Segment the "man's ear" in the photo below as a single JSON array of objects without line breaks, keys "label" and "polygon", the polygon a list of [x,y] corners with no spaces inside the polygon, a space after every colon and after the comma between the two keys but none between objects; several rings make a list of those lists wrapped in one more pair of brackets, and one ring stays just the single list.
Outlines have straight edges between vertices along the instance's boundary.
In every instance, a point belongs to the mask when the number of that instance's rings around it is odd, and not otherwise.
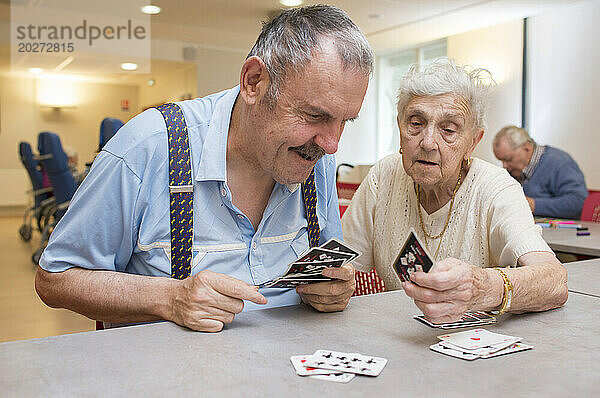
[{"label": "man's ear", "polygon": [[262,60],[256,56],[252,56],[246,60],[242,66],[240,77],[240,94],[243,100],[249,105],[253,105],[258,103],[261,97],[265,95],[270,82],[269,75],[266,66]]}]

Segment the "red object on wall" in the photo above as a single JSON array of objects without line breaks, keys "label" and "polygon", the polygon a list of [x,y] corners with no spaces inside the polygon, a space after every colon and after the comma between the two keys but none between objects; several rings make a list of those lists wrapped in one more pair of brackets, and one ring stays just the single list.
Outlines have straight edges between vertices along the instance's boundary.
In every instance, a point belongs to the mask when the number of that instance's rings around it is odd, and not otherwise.
[{"label": "red object on wall", "polygon": [[121,111],[129,111],[129,101],[126,99],[122,99],[121,102]]}]

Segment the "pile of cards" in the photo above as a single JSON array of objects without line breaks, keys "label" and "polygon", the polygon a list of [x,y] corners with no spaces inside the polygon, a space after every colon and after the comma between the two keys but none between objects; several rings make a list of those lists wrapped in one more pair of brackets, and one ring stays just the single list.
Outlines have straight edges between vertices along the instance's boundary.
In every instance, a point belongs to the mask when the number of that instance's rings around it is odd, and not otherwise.
[{"label": "pile of cards", "polygon": [[346,383],[353,379],[357,375],[378,376],[386,365],[388,359],[353,353],[346,353],[327,350],[317,350],[313,355],[299,355],[290,357],[291,362],[298,376],[306,376],[323,380]]},{"label": "pile of cards", "polygon": [[437,336],[442,341],[431,346],[430,349],[437,352],[451,356],[467,360],[474,360],[480,358],[490,358],[506,354],[532,349],[532,345],[520,343],[521,338],[512,336],[495,333],[482,329],[475,329],[471,330]]},{"label": "pile of cards", "polygon": [[471,327],[492,324],[496,323],[496,319],[494,316],[490,315],[482,311],[477,312],[469,312],[464,314],[461,320],[454,322],[449,323],[435,324],[429,321],[422,315],[414,315],[413,318],[431,327],[435,328],[448,329],[452,329],[464,327]]},{"label": "pile of cards", "polygon": [[348,262],[353,260],[361,254],[335,238],[320,246],[311,248],[299,256],[299,258],[288,266],[286,273],[282,276],[271,281],[259,285],[260,288],[292,288],[299,285],[334,280],[332,278],[322,275],[322,271],[326,268],[331,267],[340,267]]}]

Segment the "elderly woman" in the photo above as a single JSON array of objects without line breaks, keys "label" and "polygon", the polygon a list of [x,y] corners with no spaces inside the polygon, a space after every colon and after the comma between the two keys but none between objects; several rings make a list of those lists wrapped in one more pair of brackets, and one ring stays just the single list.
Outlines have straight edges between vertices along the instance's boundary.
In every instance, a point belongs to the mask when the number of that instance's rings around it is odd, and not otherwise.
[{"label": "elderly woman", "polygon": [[[467,311],[495,310],[516,312],[541,311],[561,306],[567,299],[567,272],[541,237],[541,229],[535,225],[521,186],[503,169],[471,156],[484,133],[486,100],[491,79],[487,71],[480,69],[470,70],[446,59],[435,62],[420,72],[414,65],[401,82],[398,98],[398,124],[400,132],[400,153],[386,157],[374,166],[357,191],[342,220],[344,240],[364,254],[354,262],[357,270],[367,272],[375,268],[389,290],[403,288],[430,321],[437,323],[457,321]],[[412,272],[411,281],[401,282],[392,267],[411,226],[433,257],[435,264],[430,273]]]}]

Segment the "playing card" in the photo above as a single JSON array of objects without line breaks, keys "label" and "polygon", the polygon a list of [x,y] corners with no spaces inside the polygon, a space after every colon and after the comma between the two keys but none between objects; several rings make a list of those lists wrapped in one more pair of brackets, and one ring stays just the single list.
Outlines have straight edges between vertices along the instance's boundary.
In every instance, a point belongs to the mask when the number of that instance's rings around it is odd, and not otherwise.
[{"label": "playing card", "polygon": [[311,357],[306,359],[306,366],[314,367],[323,369],[327,369],[349,373],[353,373],[371,376],[378,376],[387,363],[387,359],[377,357],[367,356],[360,354],[339,352],[327,350],[317,350]]},{"label": "playing card", "polygon": [[346,383],[352,380],[355,376],[355,374],[351,373],[330,373],[332,374],[324,375],[320,375],[308,376],[311,378],[329,381],[342,383]]},{"label": "playing card", "polygon": [[459,332],[439,336],[437,337],[445,343],[449,343],[455,346],[469,350],[471,350],[509,341],[516,339],[517,337],[490,332],[484,329],[475,329],[467,331]]},{"label": "playing card", "polygon": [[444,346],[439,343],[437,343],[430,346],[429,348],[434,351],[447,355],[467,360],[474,360],[480,357],[479,356],[471,353],[467,353]]},{"label": "playing card", "polygon": [[300,256],[294,264],[311,262],[320,261],[337,260],[341,259],[345,262],[350,261],[348,260],[354,256],[352,254],[346,253],[340,251],[336,251],[324,249],[320,247],[313,247],[305,254]]},{"label": "playing card", "polygon": [[482,356],[480,357],[486,359],[498,356],[517,352],[531,349],[534,347],[531,345],[526,344],[518,342],[513,344],[512,344],[508,347],[490,354]]},{"label": "playing card", "polygon": [[408,235],[402,248],[393,264],[393,267],[401,281],[408,281],[412,272],[420,271],[429,272],[433,265],[432,257],[428,253],[424,245],[418,239],[413,228],[410,228]]},{"label": "playing card", "polygon": [[469,313],[465,313],[463,317],[460,321],[448,323],[435,324],[426,319],[423,314],[419,315],[414,315],[413,318],[433,328],[450,329],[466,327],[480,326],[490,324],[496,323],[496,318],[483,312],[471,312]]},{"label": "playing card", "polygon": [[304,366],[306,359],[312,355],[298,355],[296,356],[291,356],[290,360],[297,374],[301,376],[320,375],[328,375],[334,373],[330,370],[321,369],[309,367]]},{"label": "playing card", "polygon": [[510,340],[499,343],[473,349],[468,349],[460,347],[448,342],[442,341],[439,344],[448,348],[468,353],[474,354],[481,357],[482,356],[488,355],[504,349],[518,342],[521,339],[517,337]]},{"label": "playing card", "polygon": [[354,257],[349,258],[348,261],[352,261],[360,255],[360,253],[353,249],[348,246],[342,242],[334,238],[332,238],[324,244],[320,246],[321,248],[333,251],[337,251],[350,254]]},{"label": "playing card", "polygon": [[330,248],[316,247],[310,248],[295,261],[289,265],[287,270],[284,275],[267,282],[258,285],[259,288],[293,288],[300,285],[335,280],[322,274],[323,270],[330,267],[340,267],[361,254],[335,239],[331,239],[323,245]]}]

